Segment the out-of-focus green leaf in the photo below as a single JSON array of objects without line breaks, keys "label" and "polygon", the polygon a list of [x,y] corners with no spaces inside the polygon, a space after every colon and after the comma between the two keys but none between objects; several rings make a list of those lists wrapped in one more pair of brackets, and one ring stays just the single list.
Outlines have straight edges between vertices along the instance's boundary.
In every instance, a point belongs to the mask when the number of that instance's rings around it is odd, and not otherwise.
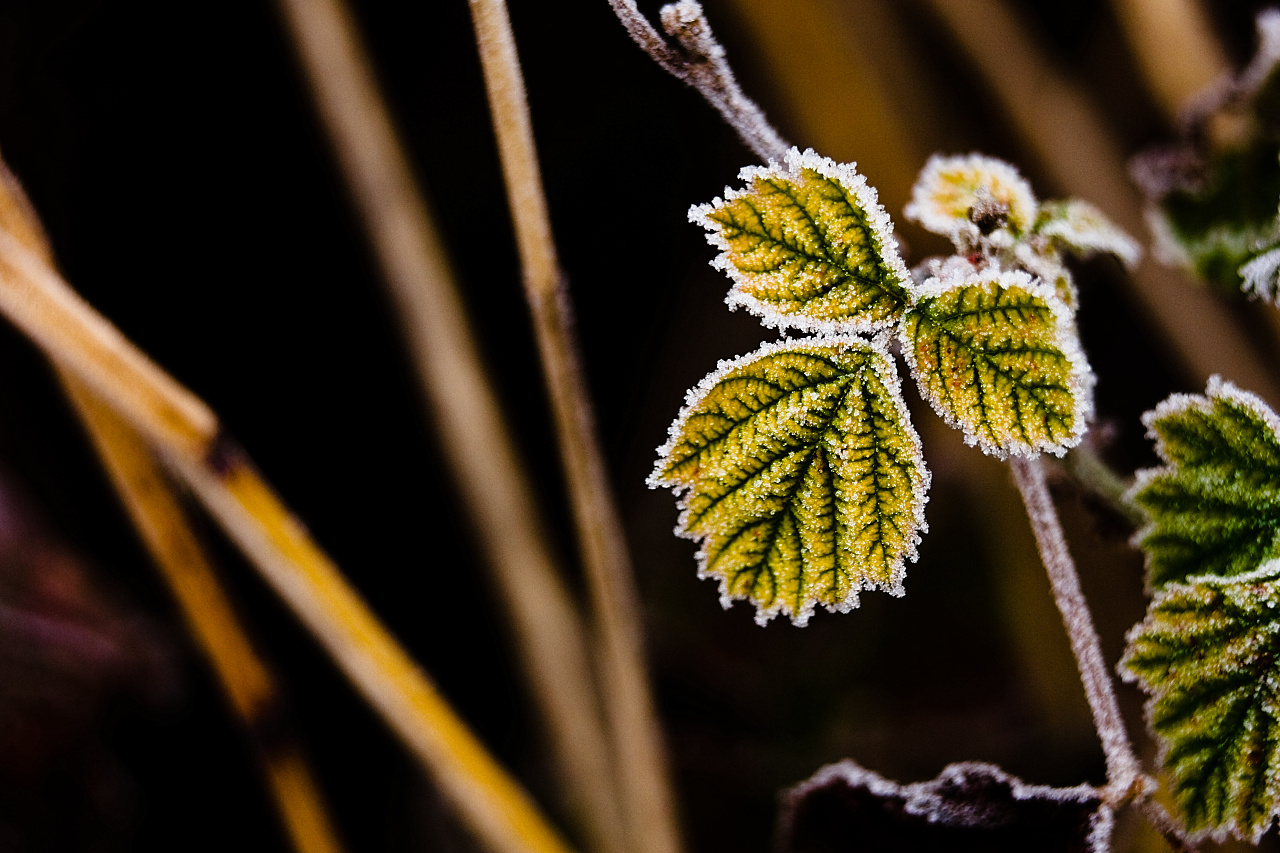
[{"label": "out-of-focus green leaf", "polygon": [[817,603],[840,612],[856,607],[861,589],[880,589],[901,596],[905,560],[915,558],[929,477],[902,398],[899,380],[883,344],[850,336],[772,343],[747,356],[724,363],[690,392],[687,405],[674,424],[649,483],[672,487],[682,495],[678,533],[699,541],[700,576],[719,578],[723,604],[742,597],[754,601],[761,624],[780,612],[804,625]]}]

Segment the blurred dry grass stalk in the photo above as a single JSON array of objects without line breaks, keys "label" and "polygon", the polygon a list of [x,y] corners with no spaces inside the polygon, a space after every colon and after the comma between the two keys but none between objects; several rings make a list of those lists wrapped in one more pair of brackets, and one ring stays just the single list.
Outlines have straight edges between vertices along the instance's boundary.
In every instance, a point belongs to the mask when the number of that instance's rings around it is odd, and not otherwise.
[{"label": "blurred dry grass stalk", "polygon": [[[643,661],[641,623],[625,542],[610,492],[572,331],[571,313],[552,238],[507,11],[501,0],[471,1],[524,273],[587,580],[591,618],[582,619],[544,532],[535,494],[479,357],[440,238],[417,188],[352,22],[340,0],[280,0],[282,9],[396,305],[454,475],[484,548],[563,773],[563,794],[594,853],[679,853],[681,844],[656,713]],[[495,763],[228,438],[210,409],[138,351],[62,282],[34,214],[11,179],[0,196],[0,310],[49,355],[138,527],[251,733],[278,707],[272,675],[241,629],[169,479],[175,475],[201,501],[421,761],[485,845],[502,853],[568,851],[564,841],[516,782]],[[840,42],[847,26],[820,0],[781,5],[730,0],[804,137],[832,156],[871,163],[884,198],[900,207],[923,155],[918,138],[936,138],[927,118],[905,111],[868,57],[902,48],[894,33],[852,60]],[[1092,199],[1128,231],[1142,232],[1140,204],[1124,173],[1123,154],[1086,94],[1054,71],[1008,7],[996,0],[928,0],[927,4],[1004,107],[1033,157],[1071,194]],[[1231,315],[1213,297],[1148,260],[1132,279],[1136,295],[1197,381],[1221,371],[1272,401],[1280,390]],[[1226,65],[1194,1],[1115,0],[1115,9],[1156,98],[1169,114]],[[671,47],[628,0],[611,0],[630,33],[665,67],[703,92],[761,158],[777,157],[786,146],[741,91],[700,23],[664,11],[663,24],[684,52]],[[297,849],[311,853],[340,849],[296,742],[262,745],[263,765]],[[856,95],[834,110],[813,91],[813,69]],[[977,481],[999,489],[983,461],[958,453],[954,461]],[[856,0],[876,29],[893,29],[879,3]],[[797,53],[808,53],[804,73],[787,64]],[[913,65],[906,56],[898,66],[910,78]]]}]

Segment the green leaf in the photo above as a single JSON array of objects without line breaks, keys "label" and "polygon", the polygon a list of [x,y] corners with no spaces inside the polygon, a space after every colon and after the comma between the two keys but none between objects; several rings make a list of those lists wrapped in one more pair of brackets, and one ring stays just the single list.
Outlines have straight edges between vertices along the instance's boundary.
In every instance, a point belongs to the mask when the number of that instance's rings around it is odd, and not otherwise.
[{"label": "green leaf", "polygon": [[993,456],[1030,455],[1043,451],[1060,454],[1081,440],[1091,408],[1092,375],[1077,342],[1070,312],[1049,286],[1020,271],[978,270],[966,264],[956,264],[940,278],[929,279],[920,290],[917,304],[905,315],[900,332],[904,354],[925,397],[945,420],[962,429],[966,442]]},{"label": "green leaf", "polygon": [[1161,743],[1162,762],[1172,777],[1173,792],[1192,834],[1222,840],[1229,834],[1257,842],[1280,810],[1280,594],[1279,563],[1270,563],[1258,571],[1229,579],[1217,577],[1193,578],[1190,584],[1172,583],[1152,601],[1146,620],[1131,630],[1120,673],[1129,681],[1136,681],[1151,696],[1146,707],[1149,724]]},{"label": "green leaf", "polygon": [[722,604],[745,598],[754,602],[761,625],[780,612],[803,626],[818,604],[843,613],[856,606],[861,589],[880,589],[901,596],[905,559],[915,560],[929,480],[916,434],[908,418],[898,378],[884,342],[846,336],[780,341],[722,365],[689,393],[687,405],[673,425],[649,484],[671,487],[681,496],[678,534],[700,541],[699,576],[719,578]]},{"label": "green leaf", "polygon": [[793,148],[787,155],[785,169],[775,165],[743,168],[739,176],[748,185],[741,191],[726,189],[725,198],[690,209],[690,220],[709,229],[708,240],[722,252],[712,264],[728,273],[734,283],[726,302],[733,308],[743,306],[770,326],[815,331],[871,331],[891,327],[907,306],[909,274],[899,255],[890,222],[875,193],[851,164],[840,165],[809,150],[802,154]]},{"label": "green leaf", "polygon": [[1134,537],[1146,556],[1150,586],[1155,588],[1196,575],[1232,576],[1254,571],[1263,562],[1280,554],[1280,420],[1260,399],[1214,376],[1208,384],[1206,395],[1174,395],[1143,417],[1164,466],[1139,472],[1129,497],[1151,517],[1151,522]]},{"label": "green leaf", "polygon": [[1096,206],[1081,200],[1071,200],[1046,202],[1041,206],[1035,227],[1036,234],[1046,239],[1054,249],[1069,251],[1083,257],[1101,252],[1116,255],[1128,268],[1133,268],[1141,257],[1141,249],[1136,242],[1113,223]]}]

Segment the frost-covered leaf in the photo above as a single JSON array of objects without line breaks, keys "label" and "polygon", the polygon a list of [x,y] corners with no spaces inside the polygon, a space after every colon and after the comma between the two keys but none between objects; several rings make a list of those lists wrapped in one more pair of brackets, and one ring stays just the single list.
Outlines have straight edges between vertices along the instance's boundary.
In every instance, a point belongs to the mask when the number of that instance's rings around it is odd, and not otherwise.
[{"label": "frost-covered leaf", "polygon": [[990,764],[971,762],[949,765],[931,782],[900,785],[861,767],[851,760],[828,766],[784,795],[778,849],[782,853],[834,853],[841,850],[862,853],[1105,853],[1109,850],[1114,816],[1095,789],[1085,785],[1065,789],[1029,785]]},{"label": "frost-covered leaf", "polygon": [[1280,291],[1280,245],[1264,252],[1242,266],[1238,272],[1242,280],[1242,288],[1247,295],[1256,298],[1260,298],[1277,305]]},{"label": "frost-covered leaf", "polygon": [[861,589],[879,589],[901,596],[905,559],[915,559],[929,477],[901,395],[900,383],[883,342],[845,336],[779,342],[722,365],[689,393],[687,405],[671,428],[670,439],[662,448],[650,485],[672,486],[682,498],[678,534],[700,541],[699,576],[719,578],[722,604],[745,598],[755,602],[761,624],[780,612],[804,625],[818,603],[837,612],[856,607]]},{"label": "frost-covered leaf", "polygon": [[1259,398],[1213,376],[1205,395],[1173,395],[1142,419],[1165,466],[1139,472],[1129,498],[1147,512],[1152,522],[1136,534],[1135,542],[1146,554],[1150,585],[1155,588],[1196,575],[1232,576],[1254,571],[1263,562],[1280,554],[1280,420]]},{"label": "frost-covered leaf", "polygon": [[909,303],[909,275],[899,255],[890,222],[875,193],[851,164],[837,164],[810,151],[790,150],[784,167],[747,167],[738,176],[747,183],[744,190],[727,189],[724,198],[690,209],[690,220],[709,229],[708,240],[722,252],[713,263],[728,274],[734,283],[727,300],[731,307],[744,306],[770,326],[815,331],[869,331],[892,326]]},{"label": "frost-covered leaf", "polygon": [[1272,562],[1252,573],[1230,578],[1206,576],[1168,585],[1152,602],[1146,620],[1131,630],[1121,670],[1126,680],[1137,681],[1150,696],[1146,709],[1149,723],[1161,743],[1162,762],[1171,776],[1173,791],[1189,831],[1222,840],[1229,834],[1257,842],[1280,811],[1280,577],[1280,563]]},{"label": "frost-covered leaf", "polygon": [[1022,272],[974,271],[929,281],[920,291],[917,304],[905,315],[900,332],[904,353],[923,394],[946,421],[962,429],[966,441],[995,456],[1030,455],[1043,451],[1060,454],[1081,440],[1091,409],[1092,375],[1076,340],[1070,312],[1050,287]]},{"label": "frost-covered leaf", "polygon": [[1139,245],[1092,204],[1078,199],[1071,200],[1046,202],[1042,205],[1035,226],[1035,233],[1049,240],[1052,247],[1084,256],[1100,253],[1114,254],[1128,267],[1135,267],[1142,253]]},{"label": "frost-covered leaf", "polygon": [[931,231],[951,238],[959,243],[973,244],[981,236],[999,232],[1015,238],[1031,226],[1037,214],[1037,201],[1029,185],[1012,165],[998,159],[977,154],[951,156],[934,155],[927,163],[913,188],[912,200],[905,208],[905,215]]}]

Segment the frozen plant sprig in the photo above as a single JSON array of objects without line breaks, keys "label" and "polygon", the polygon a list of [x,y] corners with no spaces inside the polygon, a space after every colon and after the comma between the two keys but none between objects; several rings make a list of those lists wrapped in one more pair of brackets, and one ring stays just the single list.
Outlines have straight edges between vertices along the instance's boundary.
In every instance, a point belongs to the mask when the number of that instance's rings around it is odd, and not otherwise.
[{"label": "frozen plant sprig", "polygon": [[929,477],[888,347],[895,337],[924,396],[944,419],[963,430],[967,442],[998,458],[1061,454],[1082,438],[1092,407],[1093,378],[1075,332],[1075,291],[1062,261],[1064,252],[1110,251],[1130,260],[1137,248],[1092,207],[1076,201],[1041,205],[1012,165],[980,156],[932,159],[919,179],[909,212],[954,240],[957,255],[925,264],[914,276],[902,262],[888,215],[855,166],[791,148],[783,163],[741,170],[743,186],[689,212],[720,253],[713,263],[733,280],[727,302],[757,315],[766,326],[812,333],[811,337],[784,340],[722,364],[691,391],[650,476],[650,485],[672,487],[680,498],[679,534],[699,541],[699,576],[719,579],[722,603],[750,599],[761,623],[783,613],[802,626],[818,605],[840,613],[858,605],[860,591],[877,588],[900,596],[906,561],[914,561],[923,531]]}]

